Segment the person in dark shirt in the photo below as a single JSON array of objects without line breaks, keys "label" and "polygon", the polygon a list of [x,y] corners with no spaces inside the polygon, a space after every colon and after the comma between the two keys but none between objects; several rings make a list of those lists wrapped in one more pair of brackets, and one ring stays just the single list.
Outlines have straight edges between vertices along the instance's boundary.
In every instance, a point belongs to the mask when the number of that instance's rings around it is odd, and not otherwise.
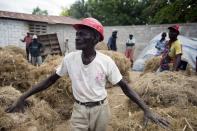
[{"label": "person in dark shirt", "polygon": [[38,65],[41,65],[42,61],[41,52],[40,51],[42,47],[42,44],[38,42],[37,37],[36,35],[33,35],[33,40],[30,44],[29,47],[30,53],[32,57],[32,63],[35,67],[38,63]]},{"label": "person in dark shirt", "polygon": [[112,33],[112,35],[109,39],[108,42],[107,46],[108,44],[108,49],[110,50],[117,51],[116,41],[117,37],[117,32],[118,32],[115,28]]}]

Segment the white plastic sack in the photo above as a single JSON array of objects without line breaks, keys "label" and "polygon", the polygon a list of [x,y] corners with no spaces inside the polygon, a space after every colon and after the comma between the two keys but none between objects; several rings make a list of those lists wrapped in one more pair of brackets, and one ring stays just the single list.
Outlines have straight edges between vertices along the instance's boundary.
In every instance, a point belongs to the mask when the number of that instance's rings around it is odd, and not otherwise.
[{"label": "white plastic sack", "polygon": [[[183,53],[182,58],[183,60],[188,62],[192,67],[193,69],[197,68],[195,67],[197,52],[197,38],[193,38],[191,39],[184,36],[179,35],[178,38],[181,41]],[[134,63],[133,68],[133,70],[138,71],[143,71],[145,63],[145,61],[149,60],[150,59],[156,55],[157,49],[155,47],[157,41],[161,39],[161,34],[163,33],[160,33],[152,39],[149,43],[143,50],[140,54],[137,59]],[[168,37],[167,39],[169,39]]]}]

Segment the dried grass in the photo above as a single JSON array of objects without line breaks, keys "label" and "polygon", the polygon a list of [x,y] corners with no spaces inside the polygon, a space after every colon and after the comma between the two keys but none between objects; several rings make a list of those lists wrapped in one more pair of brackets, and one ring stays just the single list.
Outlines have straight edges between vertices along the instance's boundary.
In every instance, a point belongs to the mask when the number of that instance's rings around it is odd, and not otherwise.
[{"label": "dried grass", "polygon": [[102,41],[103,42],[99,42],[96,46],[96,49],[99,50],[108,50],[107,44],[106,43]]},{"label": "dried grass", "polygon": [[8,131],[6,130],[26,131],[30,129],[43,130],[47,130],[52,131],[53,129],[60,119],[58,114],[44,101],[39,101],[35,98],[33,97],[28,100],[29,106],[30,107],[26,107],[26,110],[24,114],[22,113],[6,113],[4,112],[5,108],[18,98],[21,94],[19,91],[14,88],[10,86],[5,86],[7,87],[0,87],[0,115],[0,129],[4,130]]},{"label": "dried grass", "polygon": [[24,57],[22,58],[26,58],[26,54],[25,50],[19,47],[12,45],[7,45],[9,46],[5,46],[4,49],[6,51],[10,52],[10,51],[15,53],[16,54],[20,54]]},{"label": "dried grass", "polygon": [[[71,112],[73,104],[73,97],[71,87],[71,81],[69,77],[67,76],[61,78],[47,90],[36,95],[39,98],[44,100],[48,102],[51,107],[58,112],[63,120],[65,119],[69,119],[71,115]],[[40,67],[35,69],[31,71],[31,76],[35,83],[39,82],[44,79],[48,76],[55,72],[55,70],[57,67],[61,62],[63,58],[62,56],[48,56],[45,60],[45,61]]]},{"label": "dried grass", "polygon": [[196,100],[195,104],[197,101],[197,78],[196,80],[194,75],[194,77],[188,77],[184,75],[180,72],[172,72],[168,71],[160,73],[156,74],[152,73],[148,73],[139,78],[137,82],[136,82],[134,86],[136,90],[149,105],[154,106],[162,106],[166,107],[175,105],[175,103],[177,107],[179,105],[183,107],[188,105],[192,104],[190,99],[195,98]]},{"label": "dried grass", "polygon": [[[59,65],[63,57],[59,56],[48,56],[43,64],[38,68],[33,67],[19,54],[14,53],[13,51],[9,51],[2,49],[0,52],[0,75],[0,85],[5,87],[0,87],[0,130],[4,130],[25,131],[29,130],[34,131],[47,130],[51,131],[57,129],[55,125],[60,125],[64,122],[61,120],[66,120],[70,118],[73,102],[73,98],[71,88],[71,81],[67,76],[60,79],[51,87],[47,90],[38,94],[34,97],[32,97],[28,100],[29,106],[24,114],[20,113],[14,113],[10,114],[4,112],[4,109],[21,95],[21,87],[26,87],[22,91],[27,89],[32,84],[34,84],[42,80],[54,72],[56,67]],[[157,73],[145,73],[135,80],[133,87],[150,107],[159,114],[168,118],[172,125],[172,130],[190,130],[185,120],[187,120],[194,130],[197,130],[197,81],[196,76],[193,76],[189,67],[186,72],[164,72],[156,74]],[[111,126],[115,131],[129,131],[133,130],[138,131],[162,131],[163,129],[154,124],[149,124],[147,128],[143,130],[142,121],[143,112],[125,96],[118,91],[118,96],[114,97],[114,88],[108,89],[109,98],[111,98],[110,102],[111,110],[113,110]],[[120,70],[121,73],[129,82],[130,80],[128,71],[130,70],[130,63],[128,59],[126,59],[124,55],[120,53],[111,51],[100,51],[103,53],[111,57],[115,62]],[[158,59],[154,59],[151,64],[148,64],[146,72],[154,72],[157,67]],[[5,86],[3,85],[12,85],[15,87]],[[115,100],[115,105],[111,102]],[[41,101],[36,98],[42,99]],[[122,99],[123,96],[124,102]]]},{"label": "dried grass", "polygon": [[[175,131],[182,130],[187,124],[186,119],[190,123],[191,127],[195,130],[197,130],[197,116],[196,118],[197,112],[197,80],[195,75],[190,77],[186,76],[181,72],[163,72],[158,74],[152,73],[147,73],[139,77],[132,87],[135,88],[134,89],[147,104],[151,107],[153,111],[158,113],[162,116],[166,118],[171,124],[171,130]],[[143,124],[143,112],[139,108],[139,107],[124,96],[120,96],[116,99],[118,99],[119,103],[116,102],[116,106],[110,104],[113,115],[112,116],[112,120],[111,125],[114,130],[121,131],[125,130],[128,131],[165,131],[165,130],[153,123],[149,123],[146,129],[144,129]],[[108,92],[110,99],[114,100],[114,92]],[[185,130],[191,130],[187,125]]]},{"label": "dried grass", "polygon": [[24,58],[21,54],[17,54],[11,51],[4,49],[2,50],[0,50],[0,86],[7,86],[11,85],[20,90],[23,91],[27,90],[30,87],[31,83],[29,79],[29,71],[34,67],[29,64]]},{"label": "dried grass", "polygon": [[157,56],[159,57],[153,57],[152,59],[148,60],[145,62],[144,71],[143,70],[144,73],[151,72],[156,72],[160,65],[161,57]]},{"label": "dried grass", "polygon": [[120,71],[123,76],[124,79],[128,82],[130,82],[129,72],[131,68],[131,64],[129,60],[130,59],[127,59],[124,55],[124,54],[118,52],[112,51],[110,51],[100,50],[100,52],[112,58],[115,62]]}]

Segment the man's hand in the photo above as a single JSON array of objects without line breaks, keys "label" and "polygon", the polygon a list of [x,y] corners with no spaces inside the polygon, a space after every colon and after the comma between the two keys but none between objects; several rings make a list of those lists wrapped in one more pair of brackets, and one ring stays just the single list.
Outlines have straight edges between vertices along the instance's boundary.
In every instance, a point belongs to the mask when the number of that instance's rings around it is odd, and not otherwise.
[{"label": "man's hand", "polygon": [[24,110],[27,105],[28,107],[28,103],[25,101],[19,98],[20,99],[18,99],[13,103],[9,106],[8,107],[5,111],[8,113],[17,112],[22,112],[22,113],[26,110]]},{"label": "man's hand", "polygon": [[150,120],[161,127],[165,129],[168,129],[170,127],[170,123],[168,121],[156,114],[154,114],[150,111],[145,111],[144,114],[144,126],[146,127],[149,120]]}]

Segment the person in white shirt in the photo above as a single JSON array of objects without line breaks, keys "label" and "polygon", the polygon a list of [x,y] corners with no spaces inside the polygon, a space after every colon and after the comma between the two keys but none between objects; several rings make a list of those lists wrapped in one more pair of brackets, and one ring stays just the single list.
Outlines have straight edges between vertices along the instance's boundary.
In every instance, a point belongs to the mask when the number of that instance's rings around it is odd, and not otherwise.
[{"label": "person in white shirt", "polygon": [[129,36],[129,38],[126,42],[126,47],[125,56],[131,61],[131,65],[132,64],[134,60],[133,55],[134,55],[135,43],[135,39],[131,33]]},{"label": "person in white shirt", "polygon": [[148,107],[133,90],[123,79],[121,74],[114,61],[109,57],[95,50],[95,45],[104,39],[103,31],[103,27],[100,22],[93,18],[85,18],[78,24],[73,25],[76,30],[76,49],[79,51],[72,52],[65,56],[62,62],[56,70],[56,72],[38,84],[31,88],[21,96],[10,106],[5,110],[8,112],[14,112],[23,110],[25,101],[28,97],[34,94],[47,89],[51,85],[55,83],[61,76],[67,75],[71,78],[73,94],[75,101],[71,118],[71,127],[72,131],[107,131],[107,125],[110,119],[110,112],[108,103],[107,98],[107,93],[105,87],[107,80],[111,82],[112,84],[116,84],[120,86],[125,95],[138,104],[140,108],[144,111],[145,125],[150,120],[154,122],[164,128],[168,128],[169,124],[168,122],[159,116],[151,112],[151,111]]},{"label": "person in white shirt", "polygon": [[69,44],[68,46],[69,39],[67,38],[65,38],[64,45],[64,53],[63,54],[65,55],[69,53]]}]

